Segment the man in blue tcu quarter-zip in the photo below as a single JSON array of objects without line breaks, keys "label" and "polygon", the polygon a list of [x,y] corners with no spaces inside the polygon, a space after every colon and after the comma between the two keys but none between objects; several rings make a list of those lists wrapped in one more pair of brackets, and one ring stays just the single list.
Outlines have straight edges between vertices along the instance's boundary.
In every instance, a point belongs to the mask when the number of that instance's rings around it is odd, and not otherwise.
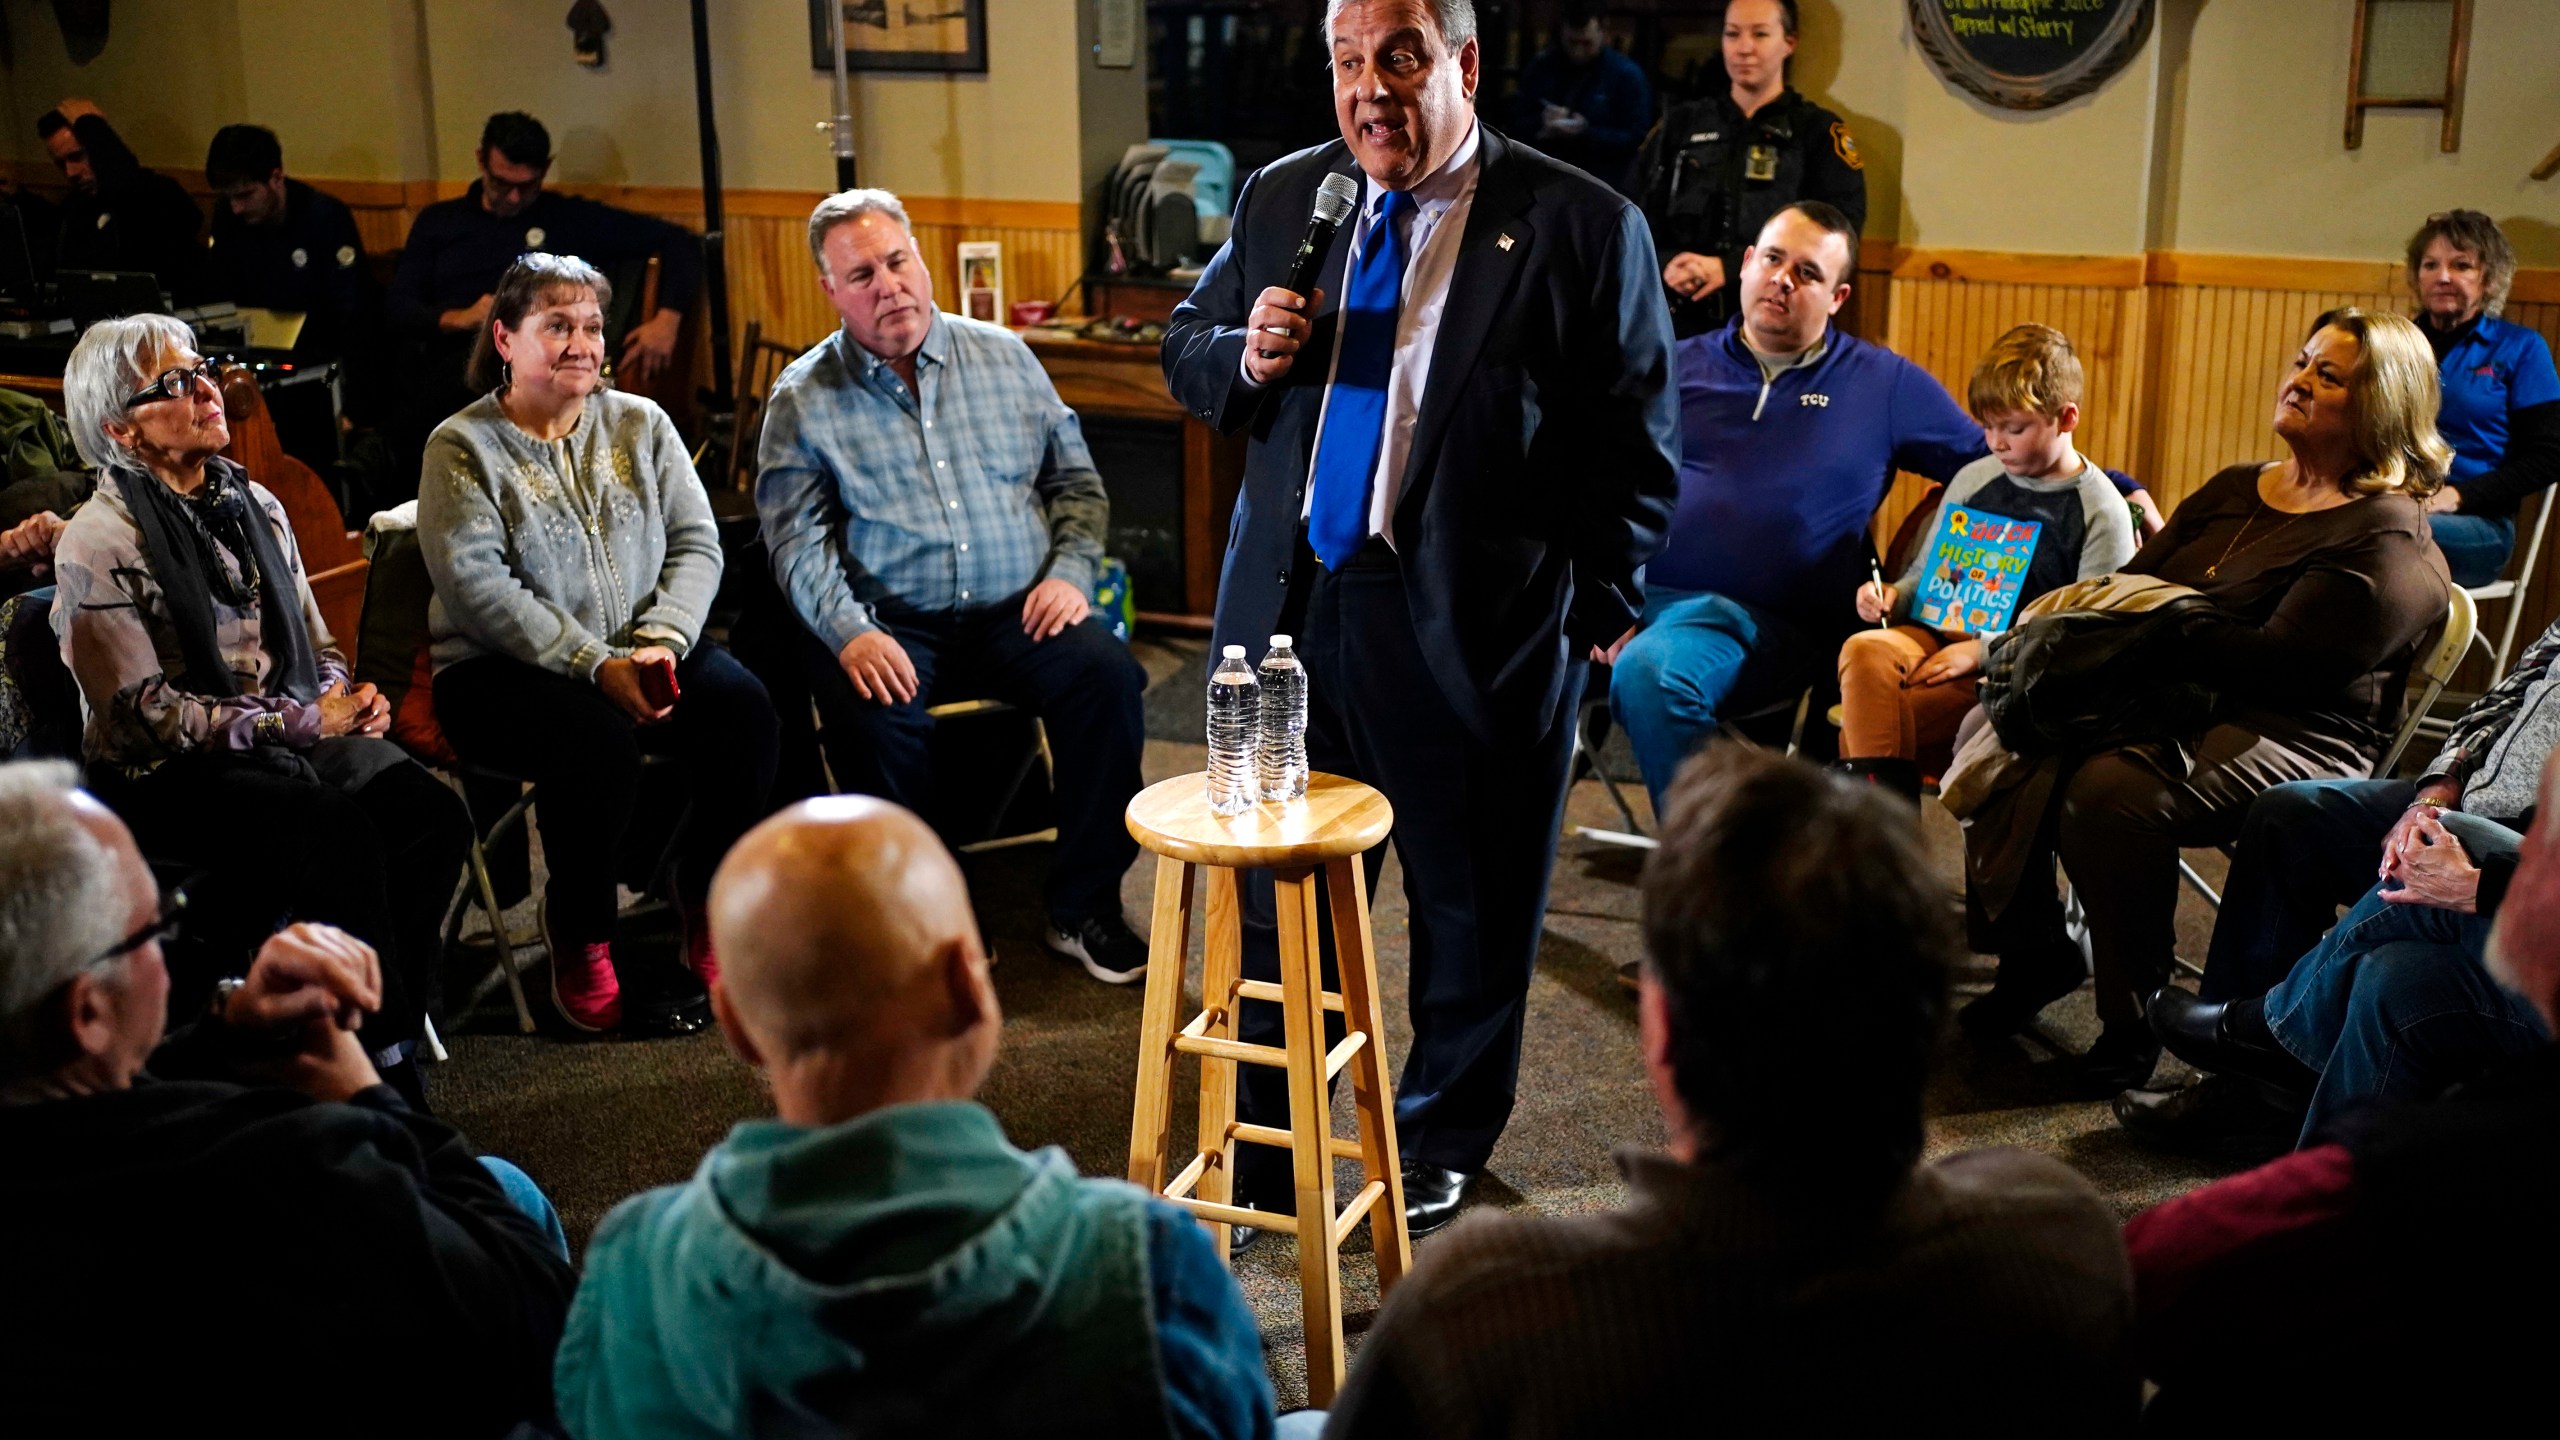
[{"label": "man in blue tcu quarter-zip", "polygon": [[1944,481],[1985,451],[1982,429],[1933,377],[1906,359],[1833,328],[1856,261],[1857,230],[1842,212],[1819,201],[1784,207],[1763,226],[1742,267],[1742,313],[1721,330],[1680,341],[1675,350],[1682,428],[1679,497],[1667,545],[1646,568],[1643,618],[1612,653],[1611,700],[1657,806],[1681,760],[1728,719],[1794,695],[1827,675],[1840,644],[1858,623],[1853,598],[1874,557],[1868,526],[1897,469]]}]

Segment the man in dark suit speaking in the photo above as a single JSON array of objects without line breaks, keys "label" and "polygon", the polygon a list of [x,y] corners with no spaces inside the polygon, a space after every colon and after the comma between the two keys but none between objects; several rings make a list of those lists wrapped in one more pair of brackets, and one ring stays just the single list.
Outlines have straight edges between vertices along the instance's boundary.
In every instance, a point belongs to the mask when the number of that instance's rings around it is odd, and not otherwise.
[{"label": "man in dark suit speaking", "polygon": [[[1326,15],[1340,140],[1280,159],[1246,181],[1230,237],[1168,326],[1163,355],[1173,394],[1218,429],[1253,435],[1220,585],[1215,638],[1256,652],[1272,631],[1293,633],[1310,676],[1310,764],[1376,785],[1392,803],[1411,916],[1411,1047],[1396,1096],[1406,1211],[1415,1234],[1446,1223],[1487,1161],[1513,1107],[1528,981],[1538,945],[1586,659],[1623,640],[1639,611],[1638,570],[1661,544],[1676,495],[1677,402],[1669,383],[1671,328],[1643,215],[1601,183],[1476,123],[1479,49],[1470,0],[1333,0]],[[1325,177],[1358,181],[1358,211],[1336,231],[1311,296],[1281,288]],[[1238,1200],[1285,1210],[1292,1194],[1282,1152],[1247,1144],[1238,1155]],[[1277,978],[1268,880],[1246,891],[1245,974]],[[1286,1084],[1276,1070],[1244,1066],[1241,1117],[1284,1127]],[[1249,1001],[1240,1020],[1245,1038],[1278,1043],[1278,1007]]]}]

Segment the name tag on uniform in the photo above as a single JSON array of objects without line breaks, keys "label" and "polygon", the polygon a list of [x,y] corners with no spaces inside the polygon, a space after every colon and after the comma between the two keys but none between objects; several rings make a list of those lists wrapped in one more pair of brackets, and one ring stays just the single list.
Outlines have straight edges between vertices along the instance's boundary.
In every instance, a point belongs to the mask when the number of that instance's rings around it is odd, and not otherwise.
[{"label": "name tag on uniform", "polygon": [[1778,163],[1778,153],[1775,147],[1763,144],[1751,146],[1747,154],[1746,177],[1748,181],[1764,183],[1772,181],[1777,177]]},{"label": "name tag on uniform", "polygon": [[1720,139],[1720,132],[1700,132],[1692,135],[1688,143],[1693,144],[1711,142]]}]

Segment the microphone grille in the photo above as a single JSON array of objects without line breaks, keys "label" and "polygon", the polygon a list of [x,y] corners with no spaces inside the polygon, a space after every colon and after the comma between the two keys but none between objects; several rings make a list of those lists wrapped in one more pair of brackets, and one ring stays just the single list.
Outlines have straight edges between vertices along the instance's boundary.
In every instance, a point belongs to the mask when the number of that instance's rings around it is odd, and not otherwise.
[{"label": "microphone grille", "polygon": [[1321,182],[1314,203],[1314,217],[1327,225],[1338,225],[1350,217],[1359,200],[1359,185],[1348,176],[1338,173],[1328,173]]}]

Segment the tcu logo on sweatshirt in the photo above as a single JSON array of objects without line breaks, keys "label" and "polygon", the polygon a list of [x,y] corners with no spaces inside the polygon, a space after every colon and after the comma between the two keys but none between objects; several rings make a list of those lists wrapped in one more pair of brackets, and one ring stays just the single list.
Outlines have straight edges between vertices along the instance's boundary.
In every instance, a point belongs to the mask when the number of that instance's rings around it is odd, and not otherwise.
[{"label": "tcu logo on sweatshirt", "polygon": [[1827,407],[1830,399],[1826,394],[1808,392],[1799,397],[1799,406]]}]

